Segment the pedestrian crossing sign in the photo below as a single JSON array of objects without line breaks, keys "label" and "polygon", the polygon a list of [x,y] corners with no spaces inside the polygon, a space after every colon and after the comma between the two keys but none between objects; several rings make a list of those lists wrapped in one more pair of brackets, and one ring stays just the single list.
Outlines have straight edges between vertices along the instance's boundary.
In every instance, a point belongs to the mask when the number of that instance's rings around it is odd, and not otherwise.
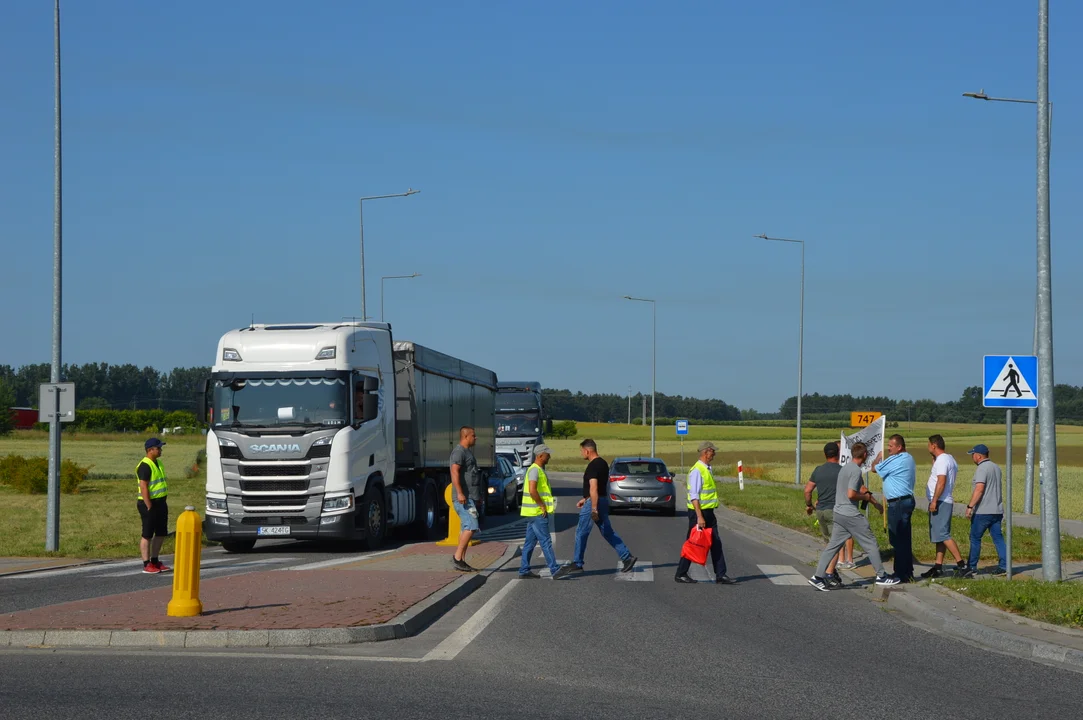
[{"label": "pedestrian crossing sign", "polygon": [[1036,356],[1028,355],[1011,356],[1003,355],[984,356],[983,388],[983,407],[1008,408],[1037,408],[1038,404],[1037,392],[1038,386],[1038,364]]}]

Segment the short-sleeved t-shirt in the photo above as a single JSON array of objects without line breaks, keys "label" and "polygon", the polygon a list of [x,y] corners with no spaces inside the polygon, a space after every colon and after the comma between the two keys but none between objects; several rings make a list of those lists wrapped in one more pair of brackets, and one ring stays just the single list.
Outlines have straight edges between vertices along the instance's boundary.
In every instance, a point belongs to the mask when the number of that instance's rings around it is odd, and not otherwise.
[{"label": "short-sleeved t-shirt", "polygon": [[[136,471],[138,480],[143,481],[150,482],[152,476],[151,469],[147,464],[141,462],[137,467]],[[159,461],[152,461],[157,465]]]},{"label": "short-sleeved t-shirt", "polygon": [[607,496],[609,476],[609,466],[606,460],[600,457],[597,457],[589,463],[584,473],[583,480],[583,497],[590,499],[590,479],[596,479],[598,483],[598,493],[600,498],[603,499]]},{"label": "short-sleeved t-shirt", "polygon": [[927,485],[927,499],[931,502],[938,480],[938,475],[945,475],[946,479],[944,488],[937,502],[948,504],[953,503],[953,492],[958,470],[958,466],[953,456],[943,452],[935,459]]},{"label": "short-sleeved t-shirt", "polygon": [[849,462],[840,469],[836,486],[836,496],[833,511],[835,515],[856,517],[861,515],[858,504],[859,501],[849,499],[848,490],[858,491],[863,487],[864,483],[860,464]]},{"label": "short-sleeved t-shirt", "polygon": [[459,444],[455,446],[450,456],[449,465],[460,465],[460,477],[463,484],[463,488],[468,497],[479,502],[482,498],[479,473],[476,458],[471,450]]},{"label": "short-sleeved t-shirt", "polygon": [[976,468],[972,486],[976,487],[978,483],[984,483],[983,495],[977,505],[972,509],[974,514],[995,514],[1004,515],[1001,484],[1002,476],[1001,468],[995,463],[988,459],[981,462]]},{"label": "short-sleeved t-shirt", "polygon": [[817,499],[816,509],[821,510],[832,509],[835,505],[838,477],[842,467],[838,462],[827,462],[815,468],[809,480],[816,485]]}]

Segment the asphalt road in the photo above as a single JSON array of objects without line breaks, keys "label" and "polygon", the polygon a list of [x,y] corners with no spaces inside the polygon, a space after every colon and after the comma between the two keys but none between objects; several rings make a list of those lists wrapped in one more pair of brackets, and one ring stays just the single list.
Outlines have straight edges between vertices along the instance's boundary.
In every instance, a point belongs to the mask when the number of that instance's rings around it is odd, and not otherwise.
[{"label": "asphalt road", "polygon": [[[803,718],[961,718],[1077,716],[1083,680],[1078,674],[983,650],[909,626],[853,590],[819,593],[804,584],[776,584],[767,575],[786,583],[785,567],[807,574],[791,557],[722,530],[732,577],[740,581],[739,586],[679,585],[671,580],[687,521],[647,515],[620,515],[613,523],[644,567],[631,579],[618,579],[616,555],[596,533],[590,540],[586,575],[568,580],[518,581],[510,567],[420,636],[391,643],[298,651],[210,652],[27,650],[0,652],[0,716],[5,718],[86,717],[135,718],[160,713],[237,718],[520,718],[647,718],[670,717]],[[558,557],[569,559],[572,548],[572,483],[560,482],[558,493],[565,496],[558,521]]]}]

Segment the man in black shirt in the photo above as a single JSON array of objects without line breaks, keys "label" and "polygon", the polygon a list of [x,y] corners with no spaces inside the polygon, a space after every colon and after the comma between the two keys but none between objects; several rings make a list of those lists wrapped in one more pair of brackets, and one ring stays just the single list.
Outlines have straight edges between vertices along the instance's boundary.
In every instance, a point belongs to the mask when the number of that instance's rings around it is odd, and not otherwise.
[{"label": "man in black shirt", "polygon": [[594,523],[598,526],[603,536],[618,554],[622,563],[621,572],[630,572],[639,558],[633,556],[609,523],[608,498],[609,467],[607,462],[598,455],[596,443],[591,439],[586,439],[580,444],[582,457],[588,462],[583,481],[583,498],[577,503],[580,513],[578,522],[572,571],[579,572],[583,570],[586,545]]}]

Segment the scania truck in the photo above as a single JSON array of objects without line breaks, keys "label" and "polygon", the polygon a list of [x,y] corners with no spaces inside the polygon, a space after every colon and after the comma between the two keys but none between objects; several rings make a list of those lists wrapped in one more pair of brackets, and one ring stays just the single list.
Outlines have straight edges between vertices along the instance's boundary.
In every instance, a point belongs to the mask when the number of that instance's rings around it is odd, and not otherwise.
[{"label": "scania truck", "polygon": [[247,552],[262,538],[357,540],[378,549],[391,529],[411,526],[421,538],[435,540],[448,510],[441,494],[450,481],[448,459],[464,424],[476,428],[476,456],[483,486],[496,463],[494,414],[497,378],[494,372],[411,342],[394,341],[389,323],[342,322],[251,326],[228,332],[220,339],[214,365],[203,391],[203,417],[208,421],[205,536],[231,552]]},{"label": "scania truck", "polygon": [[543,442],[543,425],[542,388],[540,382],[526,381],[499,382],[496,400],[496,442],[499,452],[515,452],[523,465],[529,465],[533,460],[533,450],[536,445]]}]

